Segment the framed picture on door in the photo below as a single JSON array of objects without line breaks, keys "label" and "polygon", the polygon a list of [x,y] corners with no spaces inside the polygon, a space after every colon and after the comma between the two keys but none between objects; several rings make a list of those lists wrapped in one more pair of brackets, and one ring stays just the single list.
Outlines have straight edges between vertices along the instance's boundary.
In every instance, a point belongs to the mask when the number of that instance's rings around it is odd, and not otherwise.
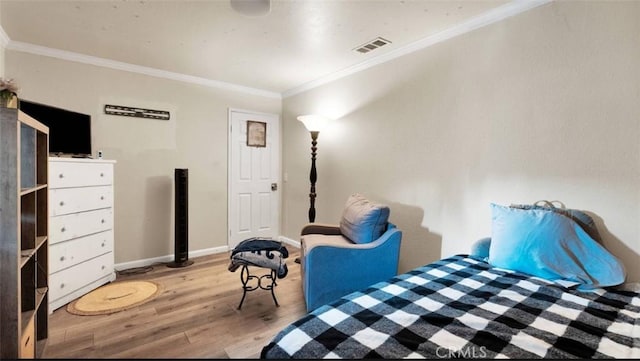
[{"label": "framed picture on door", "polygon": [[267,129],[266,127],[267,123],[258,121],[247,120],[247,146],[260,147],[266,147],[266,133]]}]

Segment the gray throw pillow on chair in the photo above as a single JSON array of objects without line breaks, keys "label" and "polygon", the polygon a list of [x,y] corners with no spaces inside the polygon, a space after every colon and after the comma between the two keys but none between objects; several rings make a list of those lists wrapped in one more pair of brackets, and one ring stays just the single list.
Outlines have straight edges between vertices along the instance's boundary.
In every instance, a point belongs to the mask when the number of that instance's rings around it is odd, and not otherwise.
[{"label": "gray throw pillow on chair", "polygon": [[390,211],[389,206],[372,202],[359,193],[350,195],[346,203],[340,222],[340,230],[343,236],[349,238],[352,242],[361,244],[373,242],[377,239],[386,231]]}]

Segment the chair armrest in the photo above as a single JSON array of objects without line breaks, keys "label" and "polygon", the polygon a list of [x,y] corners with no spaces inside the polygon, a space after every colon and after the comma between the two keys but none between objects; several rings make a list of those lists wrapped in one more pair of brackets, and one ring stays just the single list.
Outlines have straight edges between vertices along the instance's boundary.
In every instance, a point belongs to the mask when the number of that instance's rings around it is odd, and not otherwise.
[{"label": "chair armrest", "polygon": [[313,234],[334,235],[341,235],[339,226],[331,224],[313,223],[309,223],[302,228],[301,235]]}]

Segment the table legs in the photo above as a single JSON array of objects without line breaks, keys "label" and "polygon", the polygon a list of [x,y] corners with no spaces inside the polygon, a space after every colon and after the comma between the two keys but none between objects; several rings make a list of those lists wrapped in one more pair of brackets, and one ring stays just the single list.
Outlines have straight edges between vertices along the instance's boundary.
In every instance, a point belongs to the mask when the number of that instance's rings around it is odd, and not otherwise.
[{"label": "table legs", "polygon": [[[277,286],[276,281],[276,270],[271,269],[269,274],[267,274],[260,276],[251,275],[249,271],[248,265],[244,264],[243,263],[240,275],[241,280],[243,289],[243,293],[242,298],[239,305],[237,309],[240,310],[241,308],[247,292],[256,290],[257,289],[270,290],[273,299],[276,306],[279,307],[279,305],[276,299],[274,292],[274,287]],[[253,279],[257,279],[257,285],[252,286],[248,285],[249,281]],[[263,285],[263,280],[266,282],[270,282]]]}]

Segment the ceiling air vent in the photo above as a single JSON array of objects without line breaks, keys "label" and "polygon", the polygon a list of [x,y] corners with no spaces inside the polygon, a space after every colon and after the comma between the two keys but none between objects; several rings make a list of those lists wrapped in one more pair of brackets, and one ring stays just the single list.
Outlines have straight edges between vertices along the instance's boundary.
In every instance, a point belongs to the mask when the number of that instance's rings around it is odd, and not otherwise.
[{"label": "ceiling air vent", "polygon": [[353,49],[354,50],[361,53],[367,53],[378,48],[391,43],[391,41],[385,39],[380,37],[359,46]]}]

